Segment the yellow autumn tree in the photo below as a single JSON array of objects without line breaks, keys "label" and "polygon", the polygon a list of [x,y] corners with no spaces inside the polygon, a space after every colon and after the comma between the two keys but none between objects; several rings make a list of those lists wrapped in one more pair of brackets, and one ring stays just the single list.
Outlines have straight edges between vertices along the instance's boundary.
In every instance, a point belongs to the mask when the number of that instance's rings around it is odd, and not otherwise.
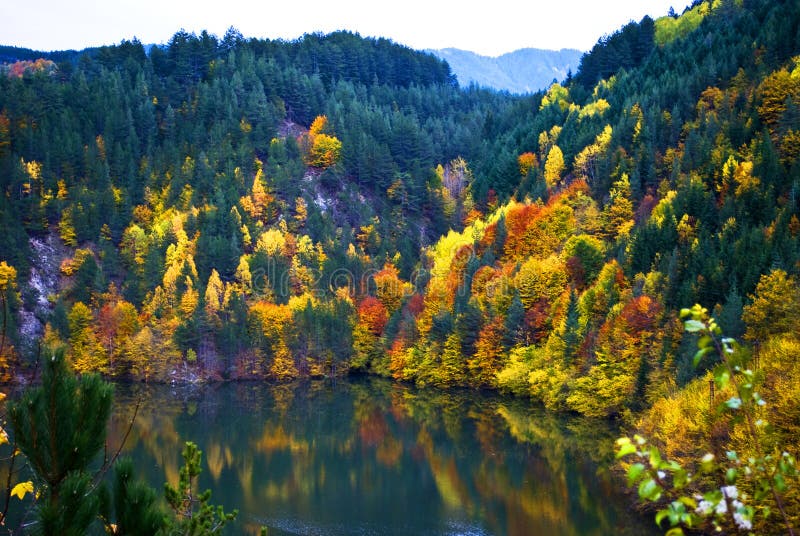
[{"label": "yellow autumn tree", "polygon": [[341,141],[333,135],[326,133],[328,124],[326,115],[321,115],[316,117],[309,129],[308,136],[307,151],[305,160],[308,165],[317,168],[326,169],[337,163],[340,159],[342,147]]},{"label": "yellow autumn tree", "polygon": [[273,202],[274,204],[274,197],[267,188],[265,177],[258,161],[257,169],[250,195],[241,197],[240,204],[244,210],[254,219],[265,223],[271,220],[274,215]]},{"label": "yellow autumn tree", "polygon": [[590,184],[594,183],[598,176],[598,166],[609,147],[612,136],[612,127],[607,124],[603,131],[596,137],[594,142],[583,149],[575,158],[573,166],[576,175],[580,178],[586,179]]},{"label": "yellow autumn tree", "polygon": [[205,311],[207,318],[210,322],[217,322],[217,313],[222,307],[222,303],[225,292],[224,285],[216,269],[212,269],[206,288],[204,296],[205,307]]},{"label": "yellow autumn tree", "polygon": [[603,210],[603,217],[605,225],[604,235],[611,239],[628,234],[634,224],[633,215],[633,207],[631,191],[629,179],[627,174],[623,174],[619,180],[614,183],[610,192],[610,201]]},{"label": "yellow autumn tree", "polygon": [[526,309],[530,309],[538,300],[545,300],[549,303],[553,303],[564,290],[568,280],[566,268],[562,260],[556,254],[544,259],[530,257],[521,267],[515,278],[515,285],[519,292],[522,302]]},{"label": "yellow autumn tree", "polygon": [[377,297],[389,312],[391,314],[399,308],[404,298],[411,295],[412,288],[411,284],[400,279],[398,271],[395,266],[390,263],[386,263],[383,269],[374,276]]},{"label": "yellow autumn tree", "polygon": [[557,145],[553,145],[549,150],[545,164],[544,173],[544,178],[549,189],[557,185],[560,181],[565,168],[563,153]]},{"label": "yellow autumn tree", "polygon": [[763,343],[772,336],[786,333],[795,334],[800,327],[800,289],[795,278],[789,275],[783,269],[776,269],[769,273],[762,275],[756,287],[755,294],[749,296],[751,303],[744,307],[742,319],[747,326],[745,338],[758,344]]},{"label": "yellow autumn tree", "polygon": [[8,365],[8,356],[12,354],[14,348],[7,348],[6,344],[8,327],[11,313],[10,311],[12,299],[15,298],[17,273],[15,268],[2,261],[0,264],[0,369],[6,370]]},{"label": "yellow autumn tree", "polygon": [[93,329],[94,319],[91,309],[82,302],[76,302],[68,314],[70,357],[74,370],[79,373],[94,372],[109,373],[109,358]]}]

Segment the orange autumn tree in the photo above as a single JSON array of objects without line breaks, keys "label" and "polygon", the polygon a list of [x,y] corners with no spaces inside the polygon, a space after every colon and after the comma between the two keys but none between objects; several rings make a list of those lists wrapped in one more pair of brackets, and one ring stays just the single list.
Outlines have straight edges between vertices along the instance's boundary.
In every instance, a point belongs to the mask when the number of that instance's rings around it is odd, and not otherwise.
[{"label": "orange autumn tree", "polygon": [[526,152],[519,155],[517,160],[519,169],[520,175],[524,177],[528,175],[532,169],[538,166],[538,159],[534,153],[530,152]]},{"label": "orange autumn tree", "polygon": [[389,314],[385,305],[377,297],[367,296],[357,306],[357,321],[353,331],[353,347],[355,354],[350,364],[351,368],[358,369],[363,369],[388,366],[388,363],[383,363],[383,347],[380,338],[388,321]]},{"label": "orange autumn tree", "polygon": [[388,320],[388,315],[386,307],[381,301],[376,298],[371,296],[367,296],[360,303],[358,307],[358,314],[359,324],[363,325],[371,333],[376,336],[380,336]]}]

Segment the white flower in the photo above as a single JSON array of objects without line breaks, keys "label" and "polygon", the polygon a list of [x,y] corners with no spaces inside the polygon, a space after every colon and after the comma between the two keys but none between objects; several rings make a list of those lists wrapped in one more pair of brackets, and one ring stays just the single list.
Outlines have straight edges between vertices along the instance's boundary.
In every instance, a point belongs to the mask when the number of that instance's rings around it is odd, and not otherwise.
[{"label": "white flower", "polygon": [[723,515],[728,512],[727,511],[727,504],[725,500],[722,500],[718,503],[717,503],[715,511],[717,515]]},{"label": "white flower", "polygon": [[730,499],[736,499],[738,496],[738,491],[736,485],[730,485],[728,486],[722,486],[721,490],[724,496]]},{"label": "white flower", "polygon": [[701,500],[698,505],[696,509],[696,513],[704,517],[714,510],[714,505],[709,501],[705,500]]},{"label": "white flower", "polygon": [[736,512],[733,516],[735,522],[737,526],[741,529],[746,530],[750,530],[752,527],[752,523],[750,519],[740,512]]},{"label": "white flower", "polygon": [[658,471],[657,472],[658,478],[663,480],[666,476],[666,474],[664,471],[660,470]]}]

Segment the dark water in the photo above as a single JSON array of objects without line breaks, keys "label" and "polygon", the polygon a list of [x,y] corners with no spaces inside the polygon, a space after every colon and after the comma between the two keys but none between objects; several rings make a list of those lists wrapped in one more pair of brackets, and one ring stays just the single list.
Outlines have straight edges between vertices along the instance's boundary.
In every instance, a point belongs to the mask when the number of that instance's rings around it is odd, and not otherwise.
[{"label": "dark water", "polygon": [[617,433],[602,423],[578,419],[555,418],[521,401],[470,391],[449,392],[421,390],[370,379],[290,385],[230,384],[191,388],[162,386],[117,385],[117,410],[109,436],[122,437],[137,399],[142,402],[125,448],[149,483],[161,490],[166,479],[176,483],[183,441],[195,441],[205,454],[200,487],[213,489],[212,502],[241,511],[229,534],[256,534],[262,524],[274,535],[298,534],[307,535],[566,535],[653,534],[653,522],[631,512],[629,500],[617,494],[618,486],[604,467],[613,460],[612,445]]}]

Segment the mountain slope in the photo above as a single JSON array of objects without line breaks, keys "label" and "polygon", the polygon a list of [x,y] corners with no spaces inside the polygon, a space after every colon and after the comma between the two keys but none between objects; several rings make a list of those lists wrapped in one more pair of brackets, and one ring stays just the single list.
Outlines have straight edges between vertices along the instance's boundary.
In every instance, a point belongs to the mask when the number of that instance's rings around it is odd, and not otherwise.
[{"label": "mountain slope", "polygon": [[553,80],[561,81],[565,79],[569,71],[576,72],[582,53],[576,49],[548,50],[527,48],[504,54],[498,57],[487,57],[472,52],[454,48],[429,51],[448,63],[462,87],[474,83],[480,86],[519,94],[530,93],[544,89],[550,85]]}]

